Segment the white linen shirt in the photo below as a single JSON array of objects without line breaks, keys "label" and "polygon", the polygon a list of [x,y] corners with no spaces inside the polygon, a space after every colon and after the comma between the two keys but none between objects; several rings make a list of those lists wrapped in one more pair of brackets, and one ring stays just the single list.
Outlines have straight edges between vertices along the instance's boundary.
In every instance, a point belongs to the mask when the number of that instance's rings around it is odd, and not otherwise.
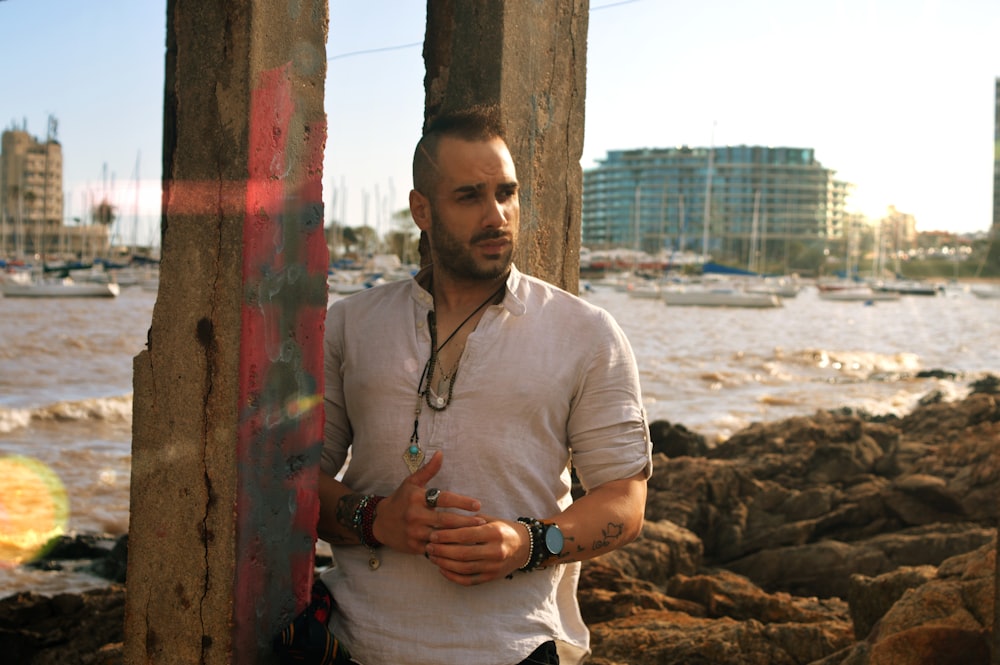
[{"label": "white linen shirt", "polygon": [[[570,461],[585,489],[651,471],[650,442],[633,351],[622,330],[606,311],[512,267],[502,304],[488,306],[462,352],[451,404],[440,413],[423,404],[419,417],[419,443],[427,461],[438,449],[444,452],[443,467],[428,485],[480,499],[483,514],[514,520],[521,516],[548,519],[572,503]],[[589,633],[581,618],[576,597],[580,563],[558,565],[468,588],[449,581],[423,556],[399,553],[384,546],[376,551],[382,566],[369,570],[369,552],[361,546],[333,546],[335,565],[322,575],[337,605],[329,626],[357,660],[366,665],[501,665],[520,662],[542,642],[552,639],[575,646],[580,656],[589,652]],[[433,296],[421,286],[426,270],[415,278],[379,286],[333,302],[327,314],[325,337],[325,439],[321,469],[335,476],[351,456],[342,481],[356,493],[390,495],[410,473],[402,457],[410,444],[419,381],[431,351],[427,315],[433,307]]]}]

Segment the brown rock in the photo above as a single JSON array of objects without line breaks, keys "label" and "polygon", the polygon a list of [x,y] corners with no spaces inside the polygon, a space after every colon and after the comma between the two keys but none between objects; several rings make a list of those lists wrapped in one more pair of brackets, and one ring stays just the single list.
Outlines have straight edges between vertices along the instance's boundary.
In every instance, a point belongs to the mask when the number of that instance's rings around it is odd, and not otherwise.
[{"label": "brown rock", "polygon": [[676,574],[692,574],[702,566],[702,542],[694,533],[667,520],[645,522],[640,537],[625,547],[607,554],[601,558],[609,564],[627,575],[645,580],[657,585],[662,585]]},{"label": "brown rock", "polygon": [[845,622],[766,624],[754,620],[740,621],[729,619],[703,619],[676,612],[644,611],[592,627],[592,647],[599,662],[620,662],[632,665],[798,665],[809,663],[849,646],[851,641],[850,626]]},{"label": "brown rock", "polygon": [[868,664],[891,663],[895,665],[925,665],[929,663],[940,664],[953,663],[957,665],[990,665],[989,637],[987,631],[932,625],[903,631],[883,639],[871,647]]},{"label": "brown rock", "polygon": [[863,575],[852,575],[847,598],[856,639],[865,639],[876,623],[902,596],[905,591],[923,584],[934,577],[938,571],[932,566],[920,566],[918,567],[902,567],[894,571],[875,577],[870,577]]},{"label": "brown rock", "polygon": [[63,665],[67,663],[91,664],[116,663],[113,651],[106,649],[101,659],[96,656],[107,645],[124,641],[123,629],[125,589],[121,586],[113,585],[106,588],[87,591],[79,595],[60,594],[51,598],[28,592],[10,596],[0,601],[0,651],[4,662],[32,665]]}]

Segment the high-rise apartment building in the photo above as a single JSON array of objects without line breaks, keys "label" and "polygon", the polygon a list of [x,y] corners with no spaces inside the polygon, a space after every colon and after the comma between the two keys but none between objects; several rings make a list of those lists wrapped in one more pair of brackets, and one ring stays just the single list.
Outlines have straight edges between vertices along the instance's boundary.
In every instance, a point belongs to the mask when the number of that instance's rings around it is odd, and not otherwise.
[{"label": "high-rise apartment building", "polygon": [[55,137],[55,119],[50,119],[47,139],[39,141],[23,129],[11,129],[4,131],[0,140],[0,254],[21,255],[56,251],[63,217],[62,149]]},{"label": "high-rise apartment building", "polygon": [[665,148],[610,151],[598,166],[583,173],[582,245],[592,249],[623,247],[638,249],[654,254],[662,250],[685,250],[746,258],[751,247],[761,248],[793,240],[815,242],[842,237],[846,221],[845,202],[852,186],[834,178],[834,172],[817,161],[811,148],[744,146],[722,146],[710,148]]}]

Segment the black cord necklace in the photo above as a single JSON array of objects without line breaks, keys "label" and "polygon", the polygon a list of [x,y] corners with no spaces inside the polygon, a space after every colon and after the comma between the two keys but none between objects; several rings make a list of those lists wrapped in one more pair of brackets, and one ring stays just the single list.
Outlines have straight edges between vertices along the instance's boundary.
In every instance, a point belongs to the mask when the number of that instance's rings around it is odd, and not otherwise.
[{"label": "black cord necklace", "polygon": [[506,284],[504,283],[464,319],[459,325],[445,340],[439,347],[434,347],[436,336],[436,316],[434,310],[429,311],[428,314],[432,339],[432,355],[435,355],[442,350],[469,321],[481,310],[497,298],[502,291],[506,288]]},{"label": "black cord necklace", "polygon": [[420,467],[425,455],[419,445],[419,419],[423,402],[434,411],[443,411],[449,406],[452,399],[454,385],[457,379],[458,363],[451,374],[448,384],[448,393],[446,397],[439,396],[432,400],[430,386],[438,360],[438,354],[475,315],[496,299],[507,288],[504,282],[500,287],[470,313],[448,337],[441,344],[437,345],[436,315],[433,309],[427,313],[431,339],[431,353],[423,369],[418,385],[416,406],[414,412],[414,426],[409,445],[403,455],[403,459],[412,474]]}]

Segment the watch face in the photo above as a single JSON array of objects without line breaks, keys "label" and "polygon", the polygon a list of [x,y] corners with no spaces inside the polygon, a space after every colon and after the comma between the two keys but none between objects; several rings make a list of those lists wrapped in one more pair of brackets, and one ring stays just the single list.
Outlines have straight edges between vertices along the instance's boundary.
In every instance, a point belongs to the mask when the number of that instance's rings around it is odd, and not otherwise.
[{"label": "watch face", "polygon": [[551,556],[561,553],[564,545],[564,537],[559,527],[554,524],[547,524],[544,535],[546,548]]}]

